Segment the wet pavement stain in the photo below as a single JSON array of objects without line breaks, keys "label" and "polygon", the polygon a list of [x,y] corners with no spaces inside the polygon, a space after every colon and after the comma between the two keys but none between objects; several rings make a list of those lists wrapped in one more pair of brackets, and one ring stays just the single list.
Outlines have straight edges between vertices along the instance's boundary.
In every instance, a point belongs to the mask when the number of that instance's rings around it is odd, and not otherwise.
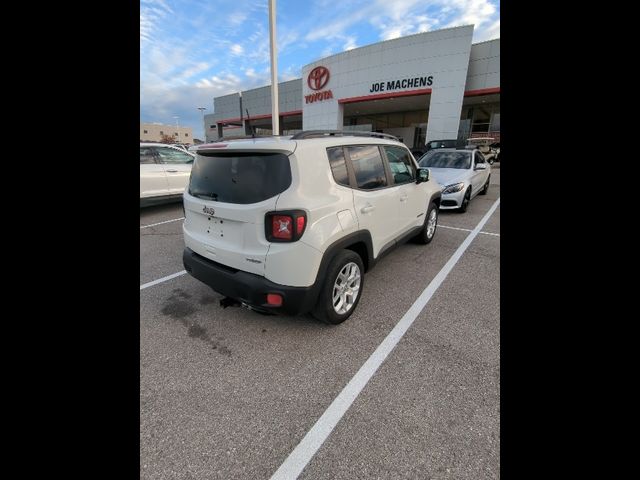
[{"label": "wet pavement stain", "polygon": [[202,305],[207,305],[215,303],[217,300],[217,298],[213,296],[210,296],[206,295],[202,297],[201,297],[199,301],[199,304]]},{"label": "wet pavement stain", "polygon": [[[222,354],[230,357],[232,353],[230,349],[220,343],[225,338],[217,335],[215,339],[211,337],[206,329],[197,323],[189,321],[186,317],[196,312],[196,310],[190,302],[183,300],[193,297],[181,289],[174,289],[172,294],[167,300],[161,311],[165,316],[170,316],[178,321],[187,328],[187,332],[189,337],[201,340],[211,345],[212,349]],[[202,298],[200,302],[202,305]]]},{"label": "wet pavement stain", "polygon": [[190,303],[180,300],[175,299],[174,301],[170,299],[168,303],[161,310],[162,314],[170,316],[176,319],[181,319],[188,316],[192,314],[196,311]]},{"label": "wet pavement stain", "polygon": [[177,289],[173,289],[174,295],[176,295],[182,298],[183,298],[187,299],[192,297],[192,295],[182,290],[183,289],[175,288]]}]

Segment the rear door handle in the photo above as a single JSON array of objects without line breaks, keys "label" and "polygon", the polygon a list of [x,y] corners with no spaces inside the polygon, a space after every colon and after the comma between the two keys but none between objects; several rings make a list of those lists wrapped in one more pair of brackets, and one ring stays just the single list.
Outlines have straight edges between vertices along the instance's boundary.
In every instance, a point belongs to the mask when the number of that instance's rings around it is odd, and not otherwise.
[{"label": "rear door handle", "polygon": [[360,209],[362,213],[367,213],[372,211],[376,208],[372,205],[368,204]]},{"label": "rear door handle", "polygon": [[400,201],[403,202],[407,201],[408,197],[409,196],[405,195],[400,197]]},{"label": "rear door handle", "polygon": [[167,169],[166,172],[173,173],[177,173],[178,171],[179,170],[171,169]]}]

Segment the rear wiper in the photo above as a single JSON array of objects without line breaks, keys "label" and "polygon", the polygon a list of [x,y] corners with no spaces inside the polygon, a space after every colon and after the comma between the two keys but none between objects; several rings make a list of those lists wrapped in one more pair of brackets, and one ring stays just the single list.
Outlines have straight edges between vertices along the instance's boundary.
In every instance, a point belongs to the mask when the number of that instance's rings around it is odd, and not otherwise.
[{"label": "rear wiper", "polygon": [[195,193],[194,196],[201,198],[209,198],[215,201],[218,197],[218,194],[214,193]]}]

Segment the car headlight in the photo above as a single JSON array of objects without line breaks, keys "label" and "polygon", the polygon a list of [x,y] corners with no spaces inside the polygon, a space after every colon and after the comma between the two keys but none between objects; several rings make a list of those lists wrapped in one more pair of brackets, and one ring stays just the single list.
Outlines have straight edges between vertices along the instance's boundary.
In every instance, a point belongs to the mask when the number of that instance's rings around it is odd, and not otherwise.
[{"label": "car headlight", "polygon": [[445,186],[441,193],[445,194],[460,192],[464,187],[464,183],[458,183],[446,186]]}]

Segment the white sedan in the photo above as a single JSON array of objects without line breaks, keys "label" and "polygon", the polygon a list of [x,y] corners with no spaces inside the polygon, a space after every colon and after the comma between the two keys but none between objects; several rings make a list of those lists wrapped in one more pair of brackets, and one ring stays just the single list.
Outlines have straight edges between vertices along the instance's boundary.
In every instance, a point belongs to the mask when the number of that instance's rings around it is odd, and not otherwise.
[{"label": "white sedan", "polygon": [[483,195],[487,193],[490,182],[491,168],[479,150],[447,149],[437,149],[428,152],[420,158],[419,163],[420,167],[427,167],[436,181],[443,186],[440,209],[457,209],[461,212],[465,212],[471,199],[479,194]]},{"label": "white sedan", "polygon": [[140,143],[140,197],[141,203],[154,203],[172,200],[180,200],[184,191],[188,184],[195,155],[182,149],[165,144],[155,143]]}]

